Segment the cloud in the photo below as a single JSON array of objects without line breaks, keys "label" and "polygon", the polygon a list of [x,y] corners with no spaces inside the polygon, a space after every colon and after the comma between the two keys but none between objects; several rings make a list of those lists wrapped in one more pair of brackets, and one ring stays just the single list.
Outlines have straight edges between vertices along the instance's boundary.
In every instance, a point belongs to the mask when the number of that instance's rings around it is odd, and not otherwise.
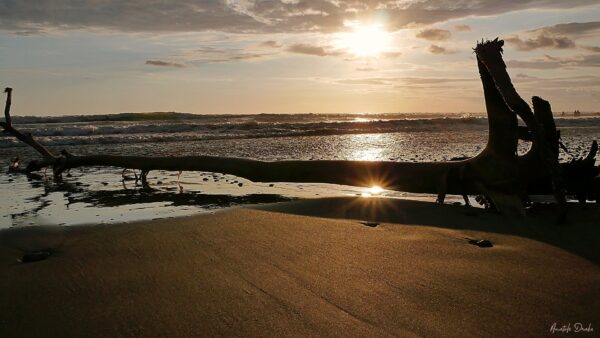
[{"label": "cloud", "polygon": [[344,79],[336,81],[336,82],[340,84],[355,85],[378,85],[376,86],[383,85],[391,85],[394,80],[393,78],[360,78],[356,79]]},{"label": "cloud", "polygon": [[562,49],[576,48],[576,45],[574,41],[567,37],[553,36],[548,36],[543,33],[536,37],[524,40],[517,36],[513,36],[505,39],[506,42],[515,45],[516,49],[522,51],[529,51],[541,48]]},{"label": "cloud", "polygon": [[[432,24],[460,18],[482,16],[492,16],[499,15],[510,12],[532,9],[570,9],[578,7],[593,5],[597,5],[597,0],[573,0],[569,1],[551,0],[540,1],[538,0],[506,0],[502,1],[492,0],[476,0],[454,1],[428,0],[414,0],[412,1],[388,1],[397,4],[393,11],[387,13],[392,17],[391,24],[394,29],[404,28],[411,24]],[[388,10],[394,6],[381,6]]]},{"label": "cloud", "polygon": [[460,32],[467,32],[472,30],[470,26],[465,24],[460,24],[462,25],[456,25],[454,26],[454,30]]},{"label": "cloud", "polygon": [[[305,43],[296,43],[298,44],[293,44],[286,47],[285,50],[290,53],[307,55],[324,57],[329,56],[336,56],[343,57],[347,61],[356,60],[355,56],[343,50],[334,48],[333,46],[327,45],[317,45]],[[380,53],[379,57],[385,59],[394,59],[399,57],[403,54],[400,52],[392,51]]]},{"label": "cloud", "polygon": [[600,47],[596,46],[582,46],[582,48],[588,51],[596,53],[600,53]]},{"label": "cloud", "polygon": [[402,56],[402,53],[400,52],[385,52],[381,54],[381,57],[389,59],[399,58],[398,57]]},{"label": "cloud", "polygon": [[221,63],[254,60],[270,56],[277,54],[277,51],[273,52],[274,51],[269,52],[251,47],[249,48],[230,48],[210,46],[204,46],[202,47],[184,52],[181,56],[190,62],[215,63]]},{"label": "cloud", "polygon": [[513,68],[536,69],[546,69],[555,68],[558,66],[556,62],[549,62],[546,60],[511,60],[506,63],[509,68]]},{"label": "cloud", "polygon": [[182,68],[186,67],[184,64],[171,62],[159,60],[148,60],[144,63],[147,65],[158,66],[163,67],[167,67]]},{"label": "cloud", "polygon": [[438,85],[445,85],[449,83],[475,83],[479,80],[476,78],[438,78],[416,77],[366,77],[364,78],[359,78],[343,79],[335,81],[336,83],[352,85],[378,85],[376,86],[386,85],[400,87],[435,87]]},{"label": "cloud", "polygon": [[434,54],[452,54],[457,52],[453,50],[448,50],[448,49],[442,46],[438,46],[438,45],[433,44],[429,46],[429,51]]},{"label": "cloud", "polygon": [[600,30],[600,22],[592,22],[578,23],[575,22],[571,23],[566,23],[542,27],[527,31],[519,34],[526,37],[522,38],[518,35],[514,35],[504,40],[515,46],[517,50],[525,51],[529,51],[542,48],[553,49],[563,49],[576,48],[576,44],[574,40],[580,38],[585,37],[589,34],[594,32]]},{"label": "cloud", "polygon": [[451,36],[451,32],[447,30],[441,29],[426,29],[421,31],[416,34],[416,37],[427,40],[432,41],[441,41],[448,40]]},{"label": "cloud", "polygon": [[260,46],[263,47],[276,48],[280,48],[281,46],[279,43],[273,40],[267,40],[269,41],[264,41],[260,43]]},{"label": "cloud", "polygon": [[574,22],[572,23],[566,23],[543,27],[529,31],[533,33],[541,33],[561,35],[574,36],[582,36],[600,29],[600,20],[595,22],[591,22],[579,23]]},{"label": "cloud", "polygon": [[[509,12],[532,9],[549,9],[572,8],[597,4],[597,0],[506,0],[502,1],[492,0],[447,1],[435,0],[363,0],[332,1],[328,0],[262,1],[242,0],[211,0],[201,1],[189,0],[157,1],[135,0],[124,1],[118,0],[54,0],[14,1],[0,1],[0,29],[15,32],[43,32],[50,29],[104,29],[122,32],[185,32],[216,31],[236,33],[334,32],[346,29],[343,23],[353,20],[369,20],[382,14],[388,18],[387,27],[392,31],[416,24],[432,24],[472,16],[498,15]],[[555,28],[561,30],[574,29],[567,26]]]},{"label": "cloud", "polygon": [[474,82],[476,82],[479,80],[476,78],[437,78],[415,77],[406,77],[401,79],[405,84],[416,85],[437,84],[448,83]]},{"label": "cloud", "polygon": [[573,57],[563,58],[559,58],[546,55],[542,58],[538,58],[529,60],[511,60],[507,62],[507,67],[512,68],[546,69],[566,68],[577,67],[600,67],[600,55],[588,54],[590,55],[581,55]]},{"label": "cloud", "polygon": [[309,55],[316,56],[337,56],[343,54],[340,50],[334,50],[327,46],[321,46],[301,43],[299,44],[294,44],[287,47],[285,50],[292,53]]},{"label": "cloud", "polygon": [[546,92],[551,91],[557,93],[568,93],[570,97],[575,93],[585,91],[600,93],[600,77],[588,75],[578,76],[550,77],[523,76],[515,78],[515,83],[521,88],[535,92],[542,90]]}]

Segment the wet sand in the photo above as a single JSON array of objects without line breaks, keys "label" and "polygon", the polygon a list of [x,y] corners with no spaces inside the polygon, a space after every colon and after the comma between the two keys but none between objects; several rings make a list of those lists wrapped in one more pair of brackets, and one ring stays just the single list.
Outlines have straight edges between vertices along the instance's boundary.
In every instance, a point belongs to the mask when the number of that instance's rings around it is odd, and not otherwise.
[{"label": "wet sand", "polygon": [[[437,206],[432,203],[372,198],[334,198],[282,203],[252,208],[235,208],[197,216],[111,225],[65,227],[29,227],[0,231],[0,336],[108,337],[121,336],[543,336],[549,336],[552,324],[591,324],[595,331],[586,337],[600,332],[600,238],[599,234],[600,208],[594,205],[585,210],[573,205],[568,226],[554,226],[550,210],[532,210],[531,217],[515,219],[453,205]],[[24,252],[46,248],[57,250],[47,259],[31,263],[18,263]],[[487,239],[495,245],[484,249],[470,244],[467,239]]]}]

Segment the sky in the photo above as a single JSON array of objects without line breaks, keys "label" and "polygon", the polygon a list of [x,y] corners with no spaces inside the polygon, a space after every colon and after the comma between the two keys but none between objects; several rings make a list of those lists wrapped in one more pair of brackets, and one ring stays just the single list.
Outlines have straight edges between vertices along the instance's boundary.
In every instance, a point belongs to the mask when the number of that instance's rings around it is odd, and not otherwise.
[{"label": "sky", "polygon": [[126,1],[102,0],[0,0],[0,86],[13,88],[13,115],[59,115],[162,111],[201,113],[325,113],[480,112],[484,110],[482,90],[472,49],[478,40],[500,37],[505,40],[504,57],[515,86],[526,101],[536,94],[550,101],[554,111],[600,111],[600,3],[596,0],[465,0],[449,1],[433,0],[357,1],[326,0]]}]

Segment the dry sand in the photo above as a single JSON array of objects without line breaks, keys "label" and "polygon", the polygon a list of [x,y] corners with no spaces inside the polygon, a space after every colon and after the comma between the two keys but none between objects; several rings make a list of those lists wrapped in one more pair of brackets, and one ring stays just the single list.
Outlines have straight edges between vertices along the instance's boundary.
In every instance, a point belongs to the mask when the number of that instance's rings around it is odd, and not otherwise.
[{"label": "dry sand", "polygon": [[[568,226],[554,226],[550,212],[541,209],[526,219],[513,219],[459,206],[438,206],[431,203],[358,198],[340,198],[286,203],[255,208],[235,208],[207,215],[115,225],[68,227],[33,227],[0,231],[0,337],[39,336],[67,337],[166,336],[414,336],[550,336],[551,324],[591,324],[596,332],[575,334],[589,337],[600,333],[600,210],[596,205],[583,211],[573,206]],[[17,263],[24,251],[52,247],[60,252],[41,262]],[[465,238],[487,239],[495,243],[493,248],[480,248],[469,244]],[[383,222],[376,227],[364,226],[356,220]]]}]

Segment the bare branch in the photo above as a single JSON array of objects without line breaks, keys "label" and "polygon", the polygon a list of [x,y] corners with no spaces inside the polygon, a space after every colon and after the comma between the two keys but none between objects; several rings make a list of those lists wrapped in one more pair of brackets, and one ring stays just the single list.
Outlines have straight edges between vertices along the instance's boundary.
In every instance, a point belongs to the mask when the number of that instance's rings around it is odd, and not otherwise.
[{"label": "bare branch", "polygon": [[11,125],[10,109],[11,105],[12,92],[12,88],[8,87],[6,87],[4,91],[7,95],[6,99],[5,108],[4,115],[5,113],[5,120],[7,125]]},{"label": "bare branch", "polygon": [[7,88],[4,90],[7,95],[5,107],[5,122],[0,122],[0,126],[7,132],[11,134],[21,141],[35,149],[39,153],[41,154],[45,161],[49,162],[54,162],[56,158],[48,149],[39,143],[33,138],[31,134],[23,134],[12,126],[12,120],[10,114],[11,100],[12,92],[12,88]]}]

